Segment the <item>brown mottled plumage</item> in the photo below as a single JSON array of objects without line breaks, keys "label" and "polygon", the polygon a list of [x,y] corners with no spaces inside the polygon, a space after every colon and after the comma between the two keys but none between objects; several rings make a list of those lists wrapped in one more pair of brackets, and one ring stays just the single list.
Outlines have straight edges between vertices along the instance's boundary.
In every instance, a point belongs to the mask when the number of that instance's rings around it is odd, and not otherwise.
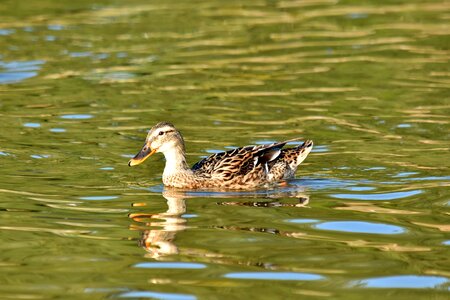
[{"label": "brown mottled plumage", "polygon": [[190,169],[186,162],[184,141],[180,133],[171,123],[161,122],[152,127],[148,134],[142,150],[128,162],[130,167],[141,163],[148,157],[157,152],[162,152],[166,159],[166,165],[163,174],[163,183],[168,186],[191,189],[207,188],[234,189],[248,189],[276,183],[294,177],[297,167],[306,157],[312,149],[313,142],[309,140],[294,148],[281,149],[288,143],[299,139],[294,139],[266,145],[250,146],[243,147],[212,155],[198,162]]}]

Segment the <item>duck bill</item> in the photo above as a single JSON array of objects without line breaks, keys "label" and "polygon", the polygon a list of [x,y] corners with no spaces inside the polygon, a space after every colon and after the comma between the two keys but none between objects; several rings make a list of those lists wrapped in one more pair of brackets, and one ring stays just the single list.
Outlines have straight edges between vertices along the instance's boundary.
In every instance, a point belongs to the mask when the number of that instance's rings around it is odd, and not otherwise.
[{"label": "duck bill", "polygon": [[131,159],[128,163],[129,166],[133,166],[138,165],[142,163],[149,157],[155,153],[156,153],[157,149],[152,149],[146,144],[140,151],[138,154]]}]

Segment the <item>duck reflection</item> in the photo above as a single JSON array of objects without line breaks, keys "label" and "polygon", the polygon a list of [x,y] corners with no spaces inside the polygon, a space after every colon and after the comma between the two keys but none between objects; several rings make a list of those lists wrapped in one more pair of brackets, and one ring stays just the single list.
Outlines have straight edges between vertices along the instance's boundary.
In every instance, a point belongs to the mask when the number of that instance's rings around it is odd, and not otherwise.
[{"label": "duck reflection", "polygon": [[247,202],[231,201],[217,202],[218,205],[231,206],[242,206],[263,207],[306,207],[309,202],[309,197],[302,195],[304,196],[294,197],[298,199],[298,203],[284,203],[280,201],[276,200],[264,201],[245,201]]},{"label": "duck reflection", "polygon": [[173,242],[177,232],[185,230],[187,220],[181,216],[187,211],[184,197],[175,196],[171,196],[170,193],[163,192],[163,196],[167,201],[168,210],[165,212],[155,214],[143,213],[130,214],[130,218],[139,223],[143,223],[147,227],[153,227],[156,229],[147,230],[143,230],[141,238],[139,240],[139,245],[145,249],[148,253],[148,256],[156,259],[162,256],[178,254],[178,249]]},{"label": "duck reflection", "polygon": [[[188,192],[166,187],[161,194],[167,201],[168,208],[166,212],[151,214],[152,213],[133,213],[129,215],[134,221],[144,225],[143,227],[133,226],[136,230],[142,230],[142,234],[138,244],[147,251],[146,256],[154,259],[161,260],[166,256],[177,254],[181,252],[174,242],[177,232],[184,231],[187,227],[187,218],[182,216],[186,213],[186,204],[185,199],[197,197],[224,198],[256,198],[259,200],[253,201],[226,201],[216,202],[217,205],[230,206],[277,207],[306,207],[309,202],[309,196],[305,194],[304,189],[299,187],[291,190],[288,189],[279,191],[273,190],[249,192]],[[281,234],[278,230],[274,229],[268,230],[265,228],[246,228],[241,230],[249,230],[257,232],[269,232]],[[293,203],[286,203],[280,200],[282,198],[293,198],[297,200]],[[138,202],[132,206],[141,206]],[[228,228],[232,230],[240,230],[236,228]],[[224,229],[223,225],[216,228]],[[214,257],[214,254],[210,254],[209,257]],[[144,229],[149,227],[153,229]]]}]

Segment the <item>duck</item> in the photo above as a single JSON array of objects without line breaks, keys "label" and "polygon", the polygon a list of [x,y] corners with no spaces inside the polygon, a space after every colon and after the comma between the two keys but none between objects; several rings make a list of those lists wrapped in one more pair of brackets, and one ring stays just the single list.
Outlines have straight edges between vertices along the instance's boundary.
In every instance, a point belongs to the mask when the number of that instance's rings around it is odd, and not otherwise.
[{"label": "duck", "polygon": [[163,184],[168,187],[183,189],[199,189],[244,190],[286,184],[287,180],[294,177],[298,167],[305,159],[313,148],[313,140],[307,140],[296,147],[284,148],[286,144],[301,140],[297,138],[263,145],[253,145],[241,147],[211,155],[189,167],[186,158],[185,142],[180,132],[172,123],[163,121],[156,124],[149,130],[142,149],[128,162],[128,166],[135,166],[140,164],[155,153],[162,153],[165,158],[165,165],[162,177]]}]

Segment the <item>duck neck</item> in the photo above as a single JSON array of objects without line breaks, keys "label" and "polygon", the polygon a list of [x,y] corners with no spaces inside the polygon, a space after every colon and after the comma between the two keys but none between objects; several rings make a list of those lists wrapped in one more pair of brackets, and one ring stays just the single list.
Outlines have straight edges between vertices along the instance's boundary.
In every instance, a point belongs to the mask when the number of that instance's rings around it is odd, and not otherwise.
[{"label": "duck neck", "polygon": [[165,168],[163,173],[163,177],[169,176],[182,172],[189,172],[191,171],[187,164],[185,154],[182,147],[180,146],[178,147],[174,147],[169,149],[163,153],[165,157],[166,161]]}]

